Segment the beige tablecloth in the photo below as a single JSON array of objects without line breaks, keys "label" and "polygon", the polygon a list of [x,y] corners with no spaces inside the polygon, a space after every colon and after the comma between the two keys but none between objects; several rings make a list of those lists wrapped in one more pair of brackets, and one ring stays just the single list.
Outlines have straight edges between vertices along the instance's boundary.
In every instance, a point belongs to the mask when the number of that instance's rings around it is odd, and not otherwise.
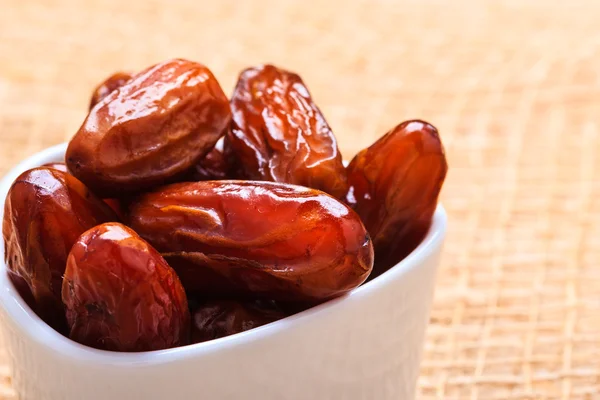
[{"label": "beige tablecloth", "polygon": [[[600,4],[596,1],[428,0],[420,1],[373,0],[291,1],[158,1],[0,0],[0,173],[35,151],[70,138],[84,118],[91,88],[115,69],[135,70],[174,56],[199,60],[209,66],[229,93],[240,70],[247,66],[268,61],[301,73],[337,135],[344,155],[350,157],[404,118],[424,118],[438,127],[444,139],[451,169],[442,195],[451,223],[425,348],[418,399],[600,399]],[[2,399],[12,398],[8,367],[0,367]]]}]

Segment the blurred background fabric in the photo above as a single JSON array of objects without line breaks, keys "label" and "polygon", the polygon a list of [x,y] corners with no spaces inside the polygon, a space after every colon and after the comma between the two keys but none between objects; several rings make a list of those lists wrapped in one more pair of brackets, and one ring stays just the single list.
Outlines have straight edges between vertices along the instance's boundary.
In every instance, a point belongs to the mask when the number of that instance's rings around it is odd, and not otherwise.
[{"label": "blurred background fabric", "polygon": [[[208,65],[229,94],[241,69],[266,61],[300,73],[337,136],[343,154],[348,159],[404,119],[423,118],[438,127],[446,148],[450,169],[442,198],[450,216],[450,228],[437,285],[436,297],[427,336],[417,399],[591,399],[600,397],[600,73],[600,5],[599,1],[438,0],[406,1],[385,0],[225,1],[89,0],[0,0],[0,174],[36,151],[69,139],[84,119],[93,87],[116,70],[137,70],[171,57],[189,58]],[[0,355],[0,399],[14,399],[7,370]]]}]

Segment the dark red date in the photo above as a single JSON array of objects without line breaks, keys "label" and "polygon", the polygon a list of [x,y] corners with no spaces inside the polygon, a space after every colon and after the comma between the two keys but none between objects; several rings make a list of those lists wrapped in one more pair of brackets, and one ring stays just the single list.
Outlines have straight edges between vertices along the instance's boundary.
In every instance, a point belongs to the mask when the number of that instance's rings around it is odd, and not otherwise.
[{"label": "dark red date", "polygon": [[80,343],[99,349],[130,352],[158,350],[188,344],[190,316],[185,292],[176,274],[159,253],[130,229],[120,223],[107,223],[95,227],[83,233],[72,248],[68,258],[62,290],[62,297],[70,330],[70,338]]},{"label": "dark red date", "polygon": [[46,167],[29,170],[18,177],[11,187],[6,199],[4,212],[3,233],[6,248],[5,259],[13,279],[22,293],[26,285],[36,303],[34,308],[41,318],[57,329],[63,330],[64,312],[61,297],[62,280],[68,253],[80,234],[96,225],[104,222],[117,220],[117,216],[110,210],[108,206],[95,196],[79,181],[71,175],[53,168]]},{"label": "dark red date", "polygon": [[[124,220],[126,213],[126,205],[124,200],[116,198],[103,199],[103,201],[113,210],[120,220]],[[42,165],[44,167],[52,168],[66,173],[70,173],[69,172],[65,163],[57,162],[53,162]]]},{"label": "dark red date", "polygon": [[438,197],[447,172],[447,165],[444,150],[437,129],[426,122],[415,120],[404,122],[390,131],[368,148],[357,154],[347,168],[350,187],[347,200],[361,217],[373,240],[376,260],[372,277],[378,275],[404,258],[422,241],[428,230],[437,205]]},{"label": "dark red date", "polygon": [[212,73],[204,65],[184,60],[176,59],[156,65],[136,75],[117,90],[113,91],[93,109],[69,144],[66,154],[66,162],[70,172],[91,188],[98,195],[109,198],[143,190],[175,180],[186,173],[213,148],[217,141],[229,127],[231,114],[228,100]]},{"label": "dark red date", "polygon": [[241,74],[231,100],[232,118],[232,127],[226,137],[226,146],[230,148],[235,158],[234,174],[236,178],[272,181],[302,185],[324,191],[338,198],[342,198],[347,189],[346,175],[335,137],[321,112],[313,101],[308,90],[298,75],[269,65],[245,69]]},{"label": "dark red date", "polygon": [[370,239],[357,214],[344,204],[320,191],[293,185],[252,181],[206,181],[170,185],[140,198],[130,209],[130,226],[160,251],[178,274],[186,289],[216,296],[231,295],[287,301],[306,301],[326,299],[342,294],[360,285],[369,276],[373,261],[373,252]]}]

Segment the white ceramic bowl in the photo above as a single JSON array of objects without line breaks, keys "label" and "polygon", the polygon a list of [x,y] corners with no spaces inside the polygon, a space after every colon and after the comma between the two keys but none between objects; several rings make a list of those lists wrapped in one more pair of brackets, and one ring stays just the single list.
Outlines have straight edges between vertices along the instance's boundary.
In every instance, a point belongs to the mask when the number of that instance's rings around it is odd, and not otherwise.
[{"label": "white ceramic bowl", "polygon": [[[97,350],[80,345],[59,334],[39,319],[22,300],[7,277],[3,242],[0,267],[0,322],[13,374],[13,383],[22,400],[138,400],[195,399],[326,400],[331,399],[400,400],[413,398],[419,369],[421,351],[430,308],[436,271],[446,229],[446,214],[440,205],[435,214],[432,228],[421,245],[404,260],[379,277],[344,296],[285,319],[253,330],[208,342],[174,349],[142,353],[118,353]],[[33,155],[11,170],[0,184],[0,216],[4,209],[4,200],[11,184],[21,172],[48,162],[63,161],[66,144],[62,144]]]}]

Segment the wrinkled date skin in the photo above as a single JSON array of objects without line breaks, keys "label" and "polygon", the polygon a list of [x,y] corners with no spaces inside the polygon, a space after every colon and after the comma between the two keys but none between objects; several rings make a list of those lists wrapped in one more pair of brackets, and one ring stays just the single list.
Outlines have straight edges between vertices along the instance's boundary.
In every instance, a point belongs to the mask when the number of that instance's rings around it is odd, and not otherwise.
[{"label": "wrinkled date skin", "polygon": [[129,81],[133,76],[131,73],[123,72],[117,72],[109,77],[99,85],[95,89],[92,95],[90,102],[89,108],[90,110],[97,104],[110,94],[110,93],[119,88]]},{"label": "wrinkled date skin", "polygon": [[194,168],[192,180],[196,181],[203,180],[223,180],[229,178],[229,170],[231,163],[229,160],[229,155],[225,155],[223,147],[223,142],[224,138],[221,138],[210,152],[202,159],[199,162]]},{"label": "wrinkled date skin", "polygon": [[331,298],[349,291],[365,281],[372,269],[373,251],[370,238],[357,214],[344,204],[320,191],[293,185],[253,181],[207,181],[201,182],[174,184],[145,195],[132,205],[130,212],[130,226],[160,251],[177,273],[186,289],[214,296],[243,296],[285,301],[311,301]]},{"label": "wrinkled date skin", "polygon": [[134,76],[117,90],[113,91],[93,109],[69,144],[66,154],[66,161],[69,171],[102,197],[121,196],[128,192],[135,192],[173,180],[190,169],[211,149],[229,126],[231,117],[228,100],[212,73],[201,64],[179,59],[175,59],[154,66]]},{"label": "wrinkled date skin", "polygon": [[6,249],[5,258],[12,280],[22,293],[27,289],[31,292],[22,296],[27,300],[33,299],[36,304],[33,308],[42,319],[59,331],[64,331],[64,311],[61,299],[62,276],[64,272],[68,254],[79,235],[96,225],[109,221],[116,221],[117,217],[108,206],[90,192],[81,182],[71,175],[53,168],[43,167],[27,171],[18,177],[11,187],[6,199],[3,223],[3,235]]},{"label": "wrinkled date skin", "polygon": [[439,194],[447,172],[447,165],[444,150],[437,129],[426,122],[415,120],[404,122],[390,131],[368,148],[357,154],[347,168],[350,187],[347,200],[361,217],[373,240],[376,259],[372,277],[377,276],[407,256],[422,240],[428,231],[436,207]]},{"label": "wrinkled date skin", "polygon": [[265,180],[302,185],[324,191],[338,198],[344,198],[347,188],[345,171],[335,137],[322,114],[311,98],[308,90],[298,75],[269,65],[245,69],[241,74],[231,99],[231,107],[233,116],[232,127],[226,137],[227,145],[235,156],[234,177],[241,179]]},{"label": "wrinkled date skin", "polygon": [[276,309],[266,307],[258,303],[252,302],[244,302],[221,300],[210,301],[200,305],[193,314],[192,319],[192,328],[191,339],[192,343],[197,343],[211,340],[227,336],[245,331],[285,318],[287,315],[281,311]]},{"label": "wrinkled date skin", "polygon": [[82,234],[73,247],[68,258],[62,290],[62,297],[70,330],[70,338],[80,343],[99,349],[128,352],[159,350],[188,344],[190,316],[185,292],[176,274],[159,253],[130,229],[120,223],[106,223],[93,228]]}]

